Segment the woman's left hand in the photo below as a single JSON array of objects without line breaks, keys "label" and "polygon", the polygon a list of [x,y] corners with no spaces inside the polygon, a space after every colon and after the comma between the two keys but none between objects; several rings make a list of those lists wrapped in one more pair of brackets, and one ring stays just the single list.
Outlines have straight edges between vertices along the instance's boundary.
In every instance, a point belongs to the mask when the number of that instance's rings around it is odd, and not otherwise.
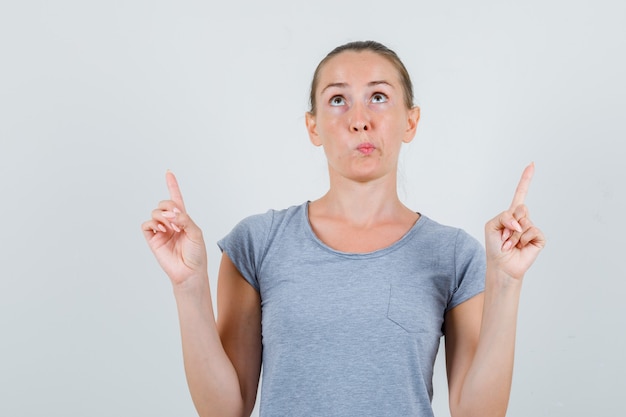
[{"label": "woman's left hand", "polygon": [[524,275],[545,245],[545,239],[543,233],[530,220],[528,210],[524,202],[534,171],[534,164],[531,163],[524,171],[518,185],[510,208],[492,219],[485,225],[485,242],[488,267],[496,270],[516,279],[522,279]]}]

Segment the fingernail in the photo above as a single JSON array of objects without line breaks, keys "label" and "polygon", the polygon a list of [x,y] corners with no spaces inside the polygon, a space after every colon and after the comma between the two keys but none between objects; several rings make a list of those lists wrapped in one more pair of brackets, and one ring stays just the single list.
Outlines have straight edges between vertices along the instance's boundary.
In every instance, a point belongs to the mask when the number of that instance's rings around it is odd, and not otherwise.
[{"label": "fingernail", "polygon": [[503,252],[505,252],[511,249],[512,244],[511,241],[506,241],[503,246],[502,249]]},{"label": "fingernail", "polygon": [[163,217],[168,218],[172,218],[176,217],[176,214],[172,212],[168,211],[163,211],[162,214]]},{"label": "fingernail", "polygon": [[179,232],[182,230],[175,224],[173,223],[170,223],[170,225],[174,231]]},{"label": "fingernail", "polygon": [[521,233],[522,231],[522,229],[520,225],[516,220],[512,220],[511,223],[511,225],[516,231]]},{"label": "fingernail", "polygon": [[182,213],[181,212],[178,208],[174,207],[174,209],[172,211],[176,214]]},{"label": "fingernail", "polygon": [[511,236],[511,232],[510,229],[504,229],[502,233],[502,238],[501,236],[502,242],[504,242]]},{"label": "fingernail", "polygon": [[[157,226],[160,231],[162,232],[166,232],[168,230],[161,224],[160,224]],[[156,229],[155,232],[156,234]]]}]

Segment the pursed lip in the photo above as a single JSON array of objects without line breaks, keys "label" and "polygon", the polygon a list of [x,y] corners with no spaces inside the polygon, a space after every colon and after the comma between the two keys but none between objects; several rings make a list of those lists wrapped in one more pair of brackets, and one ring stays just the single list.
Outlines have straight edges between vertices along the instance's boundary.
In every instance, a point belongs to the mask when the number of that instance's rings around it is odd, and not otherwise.
[{"label": "pursed lip", "polygon": [[372,143],[366,142],[358,145],[357,148],[358,151],[363,154],[371,154],[376,148]]}]

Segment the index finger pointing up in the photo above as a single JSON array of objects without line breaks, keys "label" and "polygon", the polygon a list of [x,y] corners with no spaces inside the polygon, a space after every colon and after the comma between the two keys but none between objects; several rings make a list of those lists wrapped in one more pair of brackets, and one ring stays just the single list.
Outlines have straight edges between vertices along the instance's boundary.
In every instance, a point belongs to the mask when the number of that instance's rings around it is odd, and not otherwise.
[{"label": "index finger pointing up", "polygon": [[512,203],[510,208],[513,209],[520,205],[524,203],[528,190],[530,183],[534,173],[534,162],[527,166],[524,170],[515,192]]},{"label": "index finger pointing up", "polygon": [[167,185],[170,195],[170,199],[178,205],[182,211],[185,211],[184,203],[180,189],[175,176],[169,169],[166,173],[166,181]]}]

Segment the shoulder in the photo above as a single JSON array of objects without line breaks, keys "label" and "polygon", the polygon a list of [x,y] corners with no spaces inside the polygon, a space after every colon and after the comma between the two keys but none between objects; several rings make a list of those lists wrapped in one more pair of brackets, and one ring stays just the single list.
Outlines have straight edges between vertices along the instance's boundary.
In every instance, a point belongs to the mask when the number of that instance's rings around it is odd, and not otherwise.
[{"label": "shoulder", "polygon": [[420,236],[420,253],[426,253],[433,259],[439,260],[438,262],[450,265],[456,268],[461,268],[469,263],[484,263],[484,248],[481,242],[462,228],[442,224],[422,215],[419,222],[423,222],[418,234]]},{"label": "shoulder", "polygon": [[259,289],[258,275],[272,241],[276,240],[276,237],[284,227],[286,220],[290,218],[297,217],[301,210],[305,209],[307,205],[300,205],[281,210],[270,209],[264,213],[250,215],[239,221],[229,233],[217,242],[220,249],[226,253],[241,274],[255,289]]},{"label": "shoulder", "polygon": [[447,268],[450,274],[449,289],[449,294],[446,310],[447,311],[464,302],[484,291],[484,284],[486,261],[483,245],[473,236],[461,228],[441,224],[425,217],[424,233],[430,236],[429,244],[432,248],[429,255]]},{"label": "shoulder", "polygon": [[427,237],[440,242],[447,242],[454,245],[464,245],[468,244],[481,246],[480,242],[473,236],[461,228],[440,223],[424,215],[420,215],[420,221],[422,223],[421,233]]},{"label": "shoulder", "polygon": [[255,241],[257,242],[265,240],[278,228],[289,219],[300,217],[297,215],[307,208],[305,204],[296,205],[283,209],[278,210],[274,209],[270,209],[263,213],[258,213],[250,215],[244,218],[237,223],[225,238],[220,241],[228,240],[243,241]]},{"label": "shoulder", "polygon": [[252,233],[256,231],[267,231],[278,226],[282,223],[301,214],[303,210],[306,210],[306,203],[302,204],[296,205],[283,209],[270,209],[263,213],[252,214],[239,221],[233,229],[233,232],[237,230]]}]

